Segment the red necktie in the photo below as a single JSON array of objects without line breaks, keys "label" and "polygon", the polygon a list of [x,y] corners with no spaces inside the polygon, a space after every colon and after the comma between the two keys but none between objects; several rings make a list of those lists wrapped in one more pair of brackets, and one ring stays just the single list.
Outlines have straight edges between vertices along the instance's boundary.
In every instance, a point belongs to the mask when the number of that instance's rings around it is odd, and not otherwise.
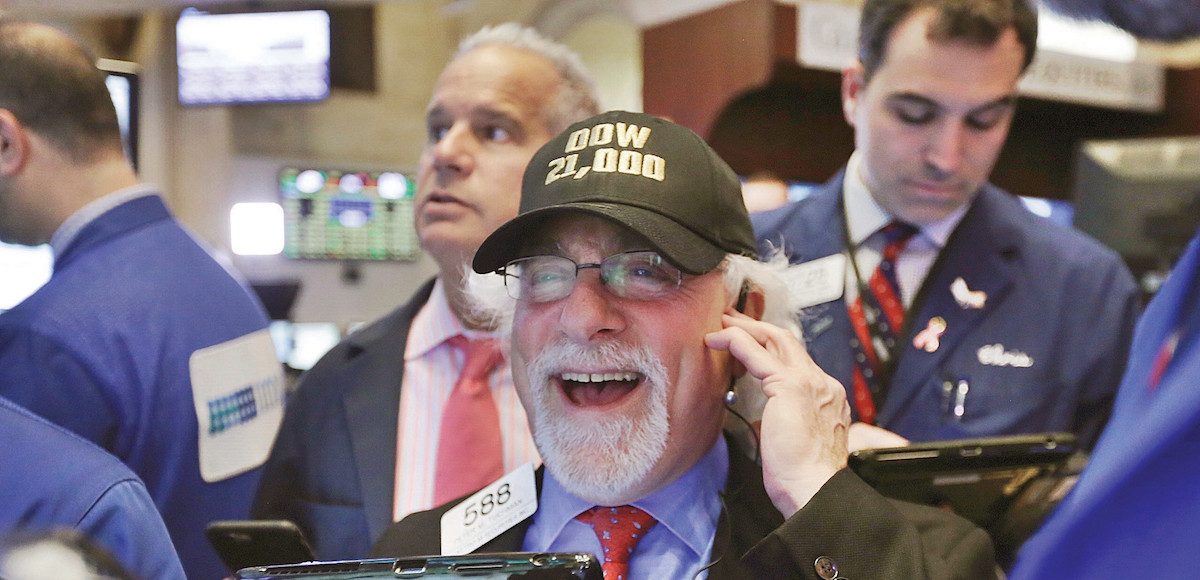
[{"label": "red necktie", "polygon": [[[854,404],[861,422],[874,424],[877,410],[874,393],[880,392],[886,385],[885,371],[895,349],[895,344],[903,327],[905,314],[896,276],[896,260],[913,235],[919,231],[915,226],[893,220],[879,230],[885,241],[880,262],[868,282],[869,297],[862,292],[849,307],[850,319],[855,332],[852,341],[855,359],[852,378]],[[872,335],[872,325],[877,331]]]},{"label": "red necktie", "polygon": [[443,413],[438,444],[434,501],[438,505],[479,489],[501,477],[504,473],[502,443],[498,411],[490,391],[488,378],[491,372],[502,360],[502,354],[493,339],[470,340],[459,334],[446,342],[464,353],[465,361],[463,370],[451,394]]},{"label": "red necktie", "polygon": [[578,515],[576,519],[591,526],[600,542],[603,553],[603,562],[602,567],[605,580],[625,580],[628,576],[629,560],[637,544],[647,532],[658,523],[653,516],[636,507],[626,505],[613,507],[596,506]]}]

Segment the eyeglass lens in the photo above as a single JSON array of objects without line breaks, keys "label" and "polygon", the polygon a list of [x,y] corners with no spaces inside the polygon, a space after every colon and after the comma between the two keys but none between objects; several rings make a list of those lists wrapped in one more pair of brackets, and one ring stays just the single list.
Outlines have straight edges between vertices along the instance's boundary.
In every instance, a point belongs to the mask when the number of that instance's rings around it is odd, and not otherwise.
[{"label": "eyeglass lens", "polygon": [[606,258],[599,263],[577,263],[567,257],[548,255],[534,256],[511,261],[503,270],[506,288],[513,299],[535,302],[547,302],[566,298],[573,289],[580,269],[599,268],[601,281],[610,292],[619,297],[642,300],[654,299],[662,296],[681,283],[682,273],[654,251],[638,251],[615,254]]}]

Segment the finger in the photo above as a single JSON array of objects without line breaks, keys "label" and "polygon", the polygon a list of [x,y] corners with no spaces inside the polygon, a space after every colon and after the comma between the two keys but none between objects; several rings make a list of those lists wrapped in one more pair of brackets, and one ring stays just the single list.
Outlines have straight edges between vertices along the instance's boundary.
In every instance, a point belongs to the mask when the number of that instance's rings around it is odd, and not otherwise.
[{"label": "finger", "polygon": [[705,343],[711,349],[728,351],[739,362],[743,365],[752,376],[761,380],[773,374],[782,372],[786,367],[777,355],[770,352],[757,340],[743,329],[738,327],[729,327],[719,331],[710,333],[705,336]]},{"label": "finger", "polygon": [[802,343],[790,332],[776,325],[758,320],[740,314],[736,316],[730,315],[723,316],[722,323],[727,327],[734,327],[742,329],[751,336],[760,344],[769,349],[777,352],[786,363],[799,362],[810,360]]}]

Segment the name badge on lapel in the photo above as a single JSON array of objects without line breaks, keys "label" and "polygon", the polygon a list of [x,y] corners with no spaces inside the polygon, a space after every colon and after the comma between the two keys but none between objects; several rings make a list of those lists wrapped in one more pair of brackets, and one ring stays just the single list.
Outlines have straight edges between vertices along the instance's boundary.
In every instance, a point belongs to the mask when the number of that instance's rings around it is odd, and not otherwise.
[{"label": "name badge on lapel", "polygon": [[441,517],[441,552],[445,555],[457,555],[468,554],[535,513],[537,509],[537,494],[533,465],[526,463],[481,490],[449,510]]},{"label": "name badge on lapel", "polygon": [[835,300],[843,296],[846,274],[846,256],[842,254],[835,254],[793,266],[785,276],[787,285],[798,299],[798,308],[805,308]]}]

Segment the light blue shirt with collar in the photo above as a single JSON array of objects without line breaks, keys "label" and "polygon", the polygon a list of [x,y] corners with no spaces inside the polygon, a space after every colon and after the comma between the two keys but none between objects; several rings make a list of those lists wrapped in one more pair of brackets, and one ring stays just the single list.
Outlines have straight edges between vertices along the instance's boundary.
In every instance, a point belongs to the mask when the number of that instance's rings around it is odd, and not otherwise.
[{"label": "light blue shirt with collar", "polygon": [[[848,163],[843,184],[843,197],[848,238],[855,250],[855,257],[862,282],[866,283],[882,259],[883,242],[876,232],[894,219],[875,199],[861,176],[861,153],[855,152]],[[897,260],[896,273],[902,300],[906,308],[910,306],[937,256],[970,206],[968,202],[941,220],[920,226],[919,233],[911,239]],[[846,285],[846,302],[854,301],[858,294],[857,277],[848,263]]]},{"label": "light blue shirt with collar", "polygon": [[[719,436],[712,448],[690,469],[674,481],[648,496],[631,504],[653,515],[658,522],[638,544],[630,561],[630,578],[707,578],[707,573],[701,571],[709,562],[721,509],[720,494],[724,489],[728,474],[729,456],[725,439]],[[587,552],[601,554],[600,544],[591,526],[574,519],[577,515],[595,506],[566,491],[547,468],[537,510],[524,538],[523,551]]]},{"label": "light blue shirt with collar", "polygon": [[55,258],[62,255],[83,229],[93,221],[109,211],[125,203],[138,198],[157,194],[157,190],[152,186],[145,184],[137,184],[105,195],[92,201],[78,210],[62,223],[51,237],[50,244]]}]

